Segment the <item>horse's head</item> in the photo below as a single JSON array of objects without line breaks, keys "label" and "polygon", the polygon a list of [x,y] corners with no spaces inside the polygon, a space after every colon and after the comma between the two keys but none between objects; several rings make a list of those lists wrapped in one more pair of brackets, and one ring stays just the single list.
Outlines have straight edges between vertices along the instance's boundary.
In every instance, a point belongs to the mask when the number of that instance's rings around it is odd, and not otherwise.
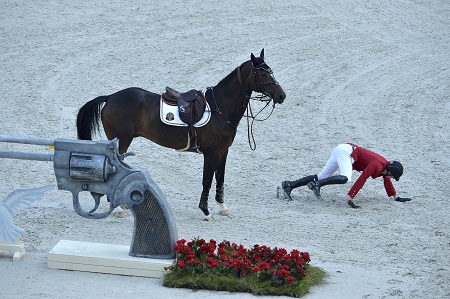
[{"label": "horse's head", "polygon": [[286,96],[285,92],[280,85],[276,80],[270,67],[265,63],[264,58],[264,49],[261,50],[260,57],[255,57],[252,52],[251,57],[251,61],[253,66],[253,70],[254,82],[255,86],[254,91],[259,92],[272,98],[275,104],[279,104],[283,103]]}]

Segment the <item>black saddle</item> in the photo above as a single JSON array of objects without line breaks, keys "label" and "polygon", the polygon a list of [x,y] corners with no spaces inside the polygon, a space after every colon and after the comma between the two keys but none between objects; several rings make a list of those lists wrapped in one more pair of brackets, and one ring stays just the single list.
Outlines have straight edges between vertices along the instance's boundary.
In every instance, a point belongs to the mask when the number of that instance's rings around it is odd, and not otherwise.
[{"label": "black saddle", "polygon": [[182,99],[189,102],[193,101],[197,99],[199,95],[197,90],[193,89],[183,93],[181,93],[167,86],[165,91],[167,92],[163,93],[163,97],[168,103],[168,104],[172,103],[176,104],[176,103],[178,99]]}]

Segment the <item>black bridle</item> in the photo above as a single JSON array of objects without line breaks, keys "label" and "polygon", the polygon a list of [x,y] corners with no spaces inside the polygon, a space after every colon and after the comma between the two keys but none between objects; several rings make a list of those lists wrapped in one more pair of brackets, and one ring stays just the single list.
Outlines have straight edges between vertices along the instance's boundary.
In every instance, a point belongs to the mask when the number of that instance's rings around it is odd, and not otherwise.
[{"label": "black bridle", "polygon": [[[255,92],[260,94],[252,97],[250,96],[246,111],[246,115],[243,115],[246,117],[247,121],[248,143],[251,150],[256,150],[256,144],[255,139],[253,133],[253,127],[254,121],[264,121],[268,119],[272,114],[275,107],[275,103],[273,102],[271,111],[267,117],[262,119],[257,119],[257,116],[268,107],[270,103],[273,99],[264,86],[274,84],[279,86],[280,85],[275,78],[271,69],[267,64],[263,62],[254,68],[253,73],[254,80],[255,86]],[[265,105],[258,113],[254,114],[252,109],[250,100],[255,100],[266,103]],[[263,82],[260,78],[258,70],[266,72],[269,74],[273,81],[271,82]],[[238,74],[241,87],[243,92],[247,98],[247,94],[244,91],[240,76]],[[263,91],[256,91],[257,87],[257,82],[262,90]]]},{"label": "black bridle", "polygon": [[[279,86],[280,85],[276,80],[271,69],[264,62],[253,68],[253,74],[255,89],[257,89],[258,84],[263,91],[259,91],[253,90],[260,94],[253,97],[245,92],[241,77],[240,66],[237,67],[237,74],[241,89],[248,103],[246,107],[246,115],[243,116],[247,118],[248,140],[251,151],[256,149],[256,143],[253,134],[253,125],[254,121],[263,121],[268,119],[272,114],[275,107],[275,103],[273,103],[272,110],[266,118],[262,119],[257,119],[257,116],[264,110],[265,110],[273,99],[264,86],[274,84]],[[220,110],[214,95],[213,87],[208,87],[211,91],[212,96],[216,108],[210,111],[217,112],[235,131],[237,128],[237,123],[236,125],[227,120]],[[267,103],[260,111],[254,115],[252,110],[250,100],[256,100]],[[266,72],[270,75],[273,80],[272,82],[262,82],[259,75],[257,71],[262,71]]]}]

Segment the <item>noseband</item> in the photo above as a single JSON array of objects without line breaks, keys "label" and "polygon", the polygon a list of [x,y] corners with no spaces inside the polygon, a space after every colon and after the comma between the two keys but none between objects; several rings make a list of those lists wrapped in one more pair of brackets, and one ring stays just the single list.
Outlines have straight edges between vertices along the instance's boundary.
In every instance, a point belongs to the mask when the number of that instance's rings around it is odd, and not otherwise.
[{"label": "noseband", "polygon": [[[254,74],[255,90],[257,86],[257,81],[263,91],[261,93],[266,96],[270,96],[269,95],[265,87],[267,85],[276,84],[274,85],[280,86],[280,85],[275,78],[271,69],[264,63],[254,68]],[[272,79],[274,81],[270,82],[262,82],[259,75],[258,70],[260,70],[268,73]],[[266,66],[266,68],[262,67],[265,66]]]}]

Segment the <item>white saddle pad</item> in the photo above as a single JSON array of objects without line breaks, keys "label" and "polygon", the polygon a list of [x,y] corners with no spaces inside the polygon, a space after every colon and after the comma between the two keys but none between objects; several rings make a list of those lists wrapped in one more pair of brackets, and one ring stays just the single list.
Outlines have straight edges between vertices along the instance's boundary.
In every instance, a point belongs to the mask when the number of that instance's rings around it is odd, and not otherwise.
[{"label": "white saddle pad", "polygon": [[[178,106],[172,106],[167,104],[163,101],[161,96],[160,103],[160,118],[162,122],[169,125],[178,126],[183,126],[185,127],[189,125],[185,123],[179,118]],[[206,101],[206,106],[205,111],[202,118],[198,122],[194,124],[194,127],[201,127],[207,124],[211,117],[211,110],[209,105]]]}]

